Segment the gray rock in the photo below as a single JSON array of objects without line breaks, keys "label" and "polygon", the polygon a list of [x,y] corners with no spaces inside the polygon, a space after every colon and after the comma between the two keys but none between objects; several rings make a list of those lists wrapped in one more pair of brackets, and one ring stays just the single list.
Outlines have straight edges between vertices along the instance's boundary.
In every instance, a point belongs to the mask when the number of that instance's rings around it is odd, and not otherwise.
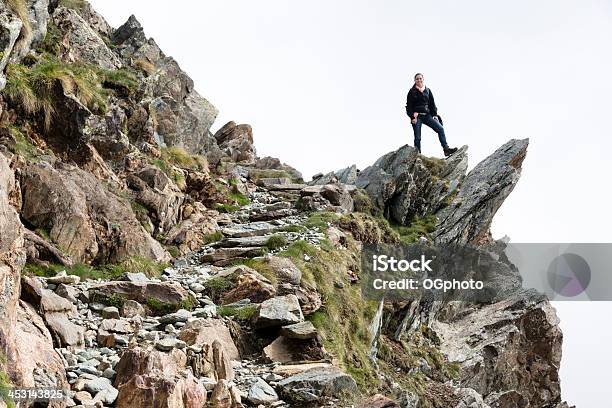
[{"label": "gray rock", "polygon": [[105,406],[110,406],[114,403],[118,396],[118,390],[111,385],[110,387],[104,389],[97,393],[93,399],[93,402],[98,401],[102,402]]},{"label": "gray rock", "polygon": [[298,374],[286,378],[278,383],[278,387],[283,398],[295,402],[305,401],[310,403],[320,401],[325,397],[333,397],[337,398],[347,394],[352,394],[357,392],[357,386],[355,381],[351,376],[332,366],[327,367],[313,368]]},{"label": "gray rock", "polygon": [[263,379],[257,378],[256,382],[250,387],[247,396],[247,400],[254,404],[269,404],[273,402],[278,401],[278,396],[272,387],[266,383]]},{"label": "gray rock", "polygon": [[282,327],[280,334],[285,337],[295,339],[307,339],[316,338],[318,334],[316,329],[313,324],[309,321],[306,321]]},{"label": "gray rock", "polygon": [[272,271],[276,276],[281,283],[289,283],[293,285],[299,285],[301,281],[302,274],[299,268],[295,265],[291,259],[283,257],[270,256],[266,258],[268,264]]},{"label": "gray rock", "polygon": [[285,296],[275,297],[262,302],[257,314],[255,321],[256,327],[260,328],[274,326],[279,326],[302,322],[304,319],[297,297],[293,293]]},{"label": "gray rock", "polygon": [[112,388],[111,382],[109,379],[101,377],[94,378],[96,379],[89,380],[84,383],[84,389],[92,394],[96,394],[104,390]]},{"label": "gray rock", "polygon": [[121,310],[121,314],[123,317],[130,318],[137,316],[141,316],[143,317],[146,315],[144,307],[139,303],[135,301],[131,300],[127,300],[123,302]]},{"label": "gray rock", "polygon": [[55,293],[73,303],[77,303],[77,299],[79,296],[79,290],[72,286],[64,284],[59,284],[55,291]]},{"label": "gray rock", "polygon": [[484,244],[492,240],[489,230],[493,217],[505,199],[512,191],[520,178],[521,166],[527,151],[528,139],[512,139],[498,149],[491,155],[481,162],[466,176],[459,191],[450,204],[439,212],[437,228],[433,236],[436,243],[444,244],[448,243],[461,245],[470,244]]},{"label": "gray rock", "polygon": [[154,343],[156,348],[161,351],[170,351],[175,348],[182,349],[186,347],[186,343],[183,341],[176,338],[170,337],[166,337]]},{"label": "gray rock", "polygon": [[120,317],[119,311],[117,307],[111,306],[107,307],[106,307],[102,310],[102,314],[103,318],[108,319],[119,319]]},{"label": "gray rock", "polygon": [[160,317],[159,322],[162,324],[166,324],[170,323],[171,324],[179,322],[186,322],[191,316],[192,318],[192,313],[184,309],[179,309],[177,312]]},{"label": "gray rock", "polygon": [[75,10],[70,9],[60,6],[53,12],[53,21],[62,34],[63,38],[61,43],[63,56],[69,62],[79,61],[80,62],[94,64],[102,68],[110,70],[121,68],[122,66],[121,60],[108,48],[102,39]]}]

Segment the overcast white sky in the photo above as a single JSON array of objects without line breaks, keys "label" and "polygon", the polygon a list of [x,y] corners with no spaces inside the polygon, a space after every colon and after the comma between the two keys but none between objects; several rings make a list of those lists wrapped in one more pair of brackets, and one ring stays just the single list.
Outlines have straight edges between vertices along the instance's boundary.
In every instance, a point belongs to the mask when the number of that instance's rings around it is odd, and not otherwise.
[{"label": "overcast white sky", "polygon": [[[302,171],[306,178],[355,163],[361,170],[384,154],[412,141],[412,131],[404,110],[405,98],[415,72],[423,72],[445,121],[448,142],[454,146],[469,145],[471,167],[510,138],[531,138],[521,181],[499,212],[492,227],[495,238],[508,234],[514,242],[611,242],[610,173],[606,159],[612,150],[609,127],[612,61],[609,42],[612,37],[612,3],[608,0],[559,0],[498,2],[486,1],[441,1],[433,2],[344,0],[340,1],[234,0],[199,1],[95,0],[91,2],[116,28],[133,13],[166,53],[173,56],[192,77],[199,92],[221,110],[214,131],[230,120],[252,124],[259,156],[272,155]],[[562,378],[563,397],[580,408],[600,408],[608,396],[612,333],[608,323],[612,304],[557,304],[565,336]],[[423,153],[442,157],[435,134],[428,129],[423,131]]]}]

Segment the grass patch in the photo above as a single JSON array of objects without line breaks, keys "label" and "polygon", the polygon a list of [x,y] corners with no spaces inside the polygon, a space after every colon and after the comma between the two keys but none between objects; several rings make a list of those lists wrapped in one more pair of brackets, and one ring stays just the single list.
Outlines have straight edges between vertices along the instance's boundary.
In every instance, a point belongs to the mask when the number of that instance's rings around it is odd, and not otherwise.
[{"label": "grass patch", "polygon": [[445,165],[445,161],[446,160],[432,157],[420,156],[420,158],[425,167],[429,170],[432,175],[438,177]]},{"label": "grass patch", "polygon": [[168,163],[184,169],[199,170],[208,170],[208,163],[205,157],[198,155],[192,155],[188,153],[181,147],[167,147],[161,149],[162,159]]},{"label": "grass patch", "polygon": [[81,64],[68,64],[46,53],[38,62],[31,66],[27,66],[19,64],[9,64],[6,69],[7,85],[3,92],[12,102],[20,106],[28,114],[32,115],[37,114],[43,117],[44,126],[46,130],[50,128],[53,118],[56,113],[54,107],[58,85],[65,93],[72,94],[91,110],[96,113],[103,113],[106,109],[106,93],[102,86],[102,79],[99,74],[100,70],[94,67]]},{"label": "grass patch", "polygon": [[228,196],[228,200],[234,203],[239,206],[244,206],[250,204],[250,200],[248,197],[241,193],[237,192],[231,192]]},{"label": "grass patch", "polygon": [[340,219],[339,215],[335,213],[326,211],[314,212],[316,213],[311,214],[304,224],[305,227],[310,228],[314,228],[318,229],[322,231],[327,229],[332,223]]},{"label": "grass patch", "polygon": [[275,250],[283,247],[287,245],[288,243],[286,237],[282,235],[274,235],[267,239],[267,240],[264,246],[270,250]]},{"label": "grass patch", "polygon": [[219,306],[218,311],[219,316],[226,317],[233,317],[238,320],[243,321],[249,321],[254,318],[257,313],[258,308],[254,305],[246,305],[241,307],[233,306]]},{"label": "grass patch", "polygon": [[241,208],[239,206],[231,204],[223,204],[219,203],[215,205],[215,210],[216,210],[220,213],[232,213],[237,211]]},{"label": "grass patch", "polygon": [[270,267],[268,262],[262,258],[249,258],[247,259],[239,259],[233,262],[232,265],[242,265],[246,266],[255,270],[270,281],[273,285],[277,285],[278,279],[276,275]]},{"label": "grass patch", "polygon": [[81,263],[77,263],[71,267],[67,267],[59,264],[50,264],[47,267],[35,264],[28,263],[24,266],[23,273],[27,275],[32,275],[46,277],[51,277],[56,275],[60,272],[65,270],[68,275],[74,275],[78,276],[82,279],[93,279],[112,280],[117,278],[128,272],[135,273],[141,272],[150,277],[159,277],[165,268],[170,265],[167,263],[159,263],[147,258],[136,256],[128,259],[118,264],[109,264],[96,267]]},{"label": "grass patch", "polygon": [[279,231],[288,232],[299,233],[304,232],[308,229],[307,228],[303,226],[298,224],[293,224],[295,225],[288,225],[283,227],[279,229]]},{"label": "grass patch", "polygon": [[368,194],[365,189],[356,189],[352,196],[354,201],[354,212],[360,212],[371,215],[375,217],[378,217],[382,215],[382,210],[375,206],[371,198]]},{"label": "grass patch", "polygon": [[22,157],[28,161],[36,161],[39,154],[38,149],[34,146],[30,140],[18,127],[12,125],[8,125],[7,128],[10,134],[15,141],[14,153]]},{"label": "grass patch", "polygon": [[152,75],[156,72],[156,68],[155,65],[148,60],[146,59],[138,59],[134,61],[133,65],[140,70],[147,76],[151,76]]},{"label": "grass patch", "polygon": [[426,216],[421,218],[415,217],[409,226],[391,225],[394,230],[399,234],[401,243],[406,244],[416,243],[422,235],[423,236],[429,239],[431,234],[436,230],[436,218],[433,214],[429,214]]},{"label": "grass patch", "polygon": [[356,240],[367,243],[374,244],[383,242],[386,243],[396,243],[400,242],[400,235],[392,228],[387,220],[381,216],[377,217],[364,213],[350,213],[341,217],[338,223],[339,227],[351,233]]},{"label": "grass patch", "polygon": [[232,288],[234,284],[233,281],[233,275],[221,277],[215,277],[204,282],[203,285],[205,289],[204,291],[215,303],[219,303],[222,296],[224,294]]},{"label": "grass patch", "polygon": [[82,0],[59,0],[58,5],[61,6],[71,9],[72,9],[78,12],[82,12],[86,10],[87,9],[87,5],[86,1]]},{"label": "grass patch", "polygon": [[35,231],[39,236],[48,241],[51,241],[50,234],[49,230],[48,230],[44,228],[37,228]]},{"label": "grass patch", "polygon": [[209,234],[205,235],[203,238],[203,243],[204,245],[209,244],[215,242],[221,241],[224,237],[223,233],[220,231],[216,231],[216,232]]},{"label": "grass patch", "polygon": [[313,245],[303,240],[298,240],[290,244],[288,248],[280,252],[276,255],[283,257],[288,257],[295,261],[304,261],[304,255],[308,255],[309,257],[313,257],[318,253],[318,249]]},{"label": "grass patch", "polygon": [[[368,328],[376,312],[378,302],[362,300],[361,289],[359,285],[351,285],[348,279],[349,271],[359,270],[358,244],[349,237],[348,251],[338,251],[323,245],[320,250],[310,248],[301,244],[300,250],[294,247],[293,252],[308,251],[312,258],[308,263],[298,259],[294,259],[294,263],[302,270],[304,280],[312,279],[323,299],[323,307],[318,311],[307,317],[317,329],[323,338],[325,348],[337,358],[342,368],[352,375],[362,390],[370,390],[376,387],[379,382],[374,368],[369,358],[370,336]],[[344,286],[343,290],[335,287],[335,282],[342,282]]]},{"label": "grass patch", "polygon": [[[10,379],[4,368],[0,369],[0,400],[4,401],[4,402],[8,408],[15,408],[15,403],[9,395],[10,390],[12,386]],[[6,366],[6,357],[2,354],[0,354],[0,367]]]}]

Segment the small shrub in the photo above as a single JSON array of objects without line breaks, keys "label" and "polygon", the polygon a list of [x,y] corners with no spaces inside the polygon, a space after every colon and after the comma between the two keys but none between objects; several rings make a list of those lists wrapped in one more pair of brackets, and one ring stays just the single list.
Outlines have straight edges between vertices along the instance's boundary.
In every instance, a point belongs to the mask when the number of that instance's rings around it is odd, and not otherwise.
[{"label": "small shrub", "polygon": [[400,241],[405,244],[409,244],[417,242],[421,236],[430,237],[430,234],[436,230],[436,218],[432,213],[422,218],[414,217],[409,226],[392,225],[392,227],[400,236]]},{"label": "small shrub", "polygon": [[316,255],[317,251],[318,251],[316,247],[309,243],[303,240],[299,240],[292,243],[286,250],[282,251],[277,254],[278,256],[287,257],[297,260],[303,261],[305,255],[312,257]]},{"label": "small shrub", "polygon": [[207,280],[203,285],[205,288],[205,293],[209,295],[214,302],[218,302],[221,297],[224,293],[228,291],[232,288],[233,284],[232,280],[230,276],[226,277],[217,277]]},{"label": "small shrub", "polygon": [[223,239],[224,237],[223,233],[220,231],[216,231],[216,232],[209,234],[205,235],[203,238],[203,243],[204,245],[219,241]]},{"label": "small shrub", "polygon": [[264,246],[270,250],[275,250],[283,247],[287,245],[287,240],[285,236],[281,235],[272,235],[266,242]]},{"label": "small shrub", "polygon": [[156,72],[156,68],[154,64],[149,61],[145,59],[138,59],[133,62],[135,67],[139,69],[148,76],[152,75]]}]

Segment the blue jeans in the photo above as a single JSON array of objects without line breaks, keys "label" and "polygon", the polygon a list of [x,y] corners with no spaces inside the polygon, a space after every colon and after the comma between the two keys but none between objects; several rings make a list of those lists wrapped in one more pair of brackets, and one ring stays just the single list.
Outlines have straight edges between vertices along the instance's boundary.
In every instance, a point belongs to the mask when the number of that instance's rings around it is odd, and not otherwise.
[{"label": "blue jeans", "polygon": [[448,148],[443,127],[437,120],[436,121],[430,113],[425,115],[419,114],[416,120],[416,124],[411,123],[413,128],[414,134],[414,144],[417,149],[421,152],[421,127],[423,123],[429,127],[437,133],[440,142],[443,148]]}]

